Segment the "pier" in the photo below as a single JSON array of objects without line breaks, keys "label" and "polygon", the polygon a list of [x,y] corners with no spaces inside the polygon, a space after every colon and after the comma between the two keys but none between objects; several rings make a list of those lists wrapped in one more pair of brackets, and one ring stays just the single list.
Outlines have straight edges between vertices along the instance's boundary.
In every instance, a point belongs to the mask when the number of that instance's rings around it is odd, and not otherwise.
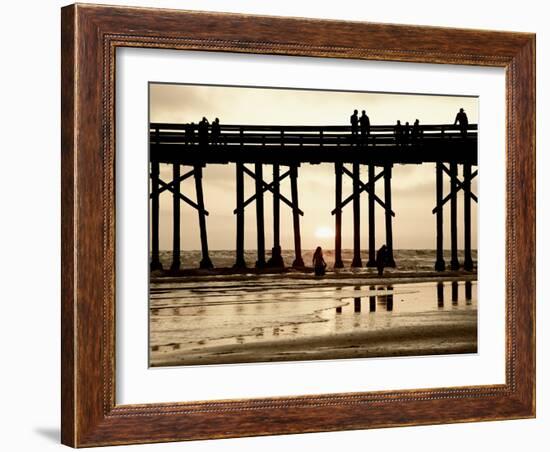
[{"label": "pier", "polygon": [[[471,252],[471,202],[478,200],[471,188],[472,181],[477,175],[477,125],[469,125],[467,130],[450,124],[423,125],[413,134],[395,135],[393,125],[373,125],[367,135],[352,134],[350,126],[222,125],[218,135],[199,136],[198,125],[153,123],[149,127],[151,222],[151,270],[162,270],[159,254],[159,198],[164,194],[173,196],[173,260],[170,269],[175,272],[181,267],[180,244],[180,203],[186,203],[196,210],[199,224],[202,256],[200,267],[204,269],[213,268],[208,249],[207,218],[209,214],[203,192],[202,174],[210,164],[235,165],[235,191],[236,251],[235,270],[248,267],[244,255],[244,216],[248,206],[255,205],[257,241],[257,268],[280,268],[284,266],[281,255],[280,228],[281,207],[286,207],[292,215],[294,239],[294,268],[303,268],[300,227],[300,220],[308,206],[300,206],[298,186],[299,170],[302,165],[328,163],[334,164],[335,205],[331,212],[335,220],[334,268],[342,268],[342,211],[347,206],[353,210],[353,254],[352,267],[362,267],[361,252],[361,194],[366,193],[368,218],[368,260],[366,266],[376,266],[375,214],[378,206],[385,219],[385,243],[388,249],[387,265],[396,266],[393,256],[393,220],[396,214],[392,208],[392,169],[394,165],[435,164],[435,200],[432,212],[435,217],[436,239],[436,260],[433,267],[438,271],[463,269],[470,272],[474,268]],[[266,257],[264,206],[264,195],[270,191],[273,201],[273,239],[270,258]],[[444,224],[443,215],[445,207],[450,209],[450,225],[451,259],[447,268],[443,255]],[[458,261],[458,198],[463,195],[464,263]],[[194,199],[181,191],[181,183],[192,176],[195,182]],[[160,164],[172,165],[172,181],[163,181],[160,177]],[[255,189],[253,195],[245,200],[244,183],[246,177],[253,179]],[[351,178],[352,192],[344,195],[342,187],[343,178]],[[286,181],[290,184],[290,199],[281,194],[280,185]],[[368,166],[368,180],[360,180],[361,165]],[[383,184],[383,198],[376,195],[376,183]]]}]

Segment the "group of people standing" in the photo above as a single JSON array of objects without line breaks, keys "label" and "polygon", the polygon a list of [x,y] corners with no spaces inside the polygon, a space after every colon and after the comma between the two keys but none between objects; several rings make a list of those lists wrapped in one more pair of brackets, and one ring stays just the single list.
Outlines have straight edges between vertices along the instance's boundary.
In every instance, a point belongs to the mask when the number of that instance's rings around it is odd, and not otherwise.
[{"label": "group of people standing", "polygon": [[219,119],[216,117],[214,121],[210,124],[207,118],[203,117],[198,126],[193,122],[187,124],[185,128],[185,135],[188,142],[194,142],[195,138],[195,130],[198,130],[198,136],[199,144],[203,145],[207,145],[209,142],[213,144],[219,144],[220,140],[221,130]]},{"label": "group of people standing", "polygon": [[366,142],[370,134],[370,118],[366,115],[366,111],[362,109],[362,113],[360,117],[358,115],[358,110],[354,110],[354,112],[350,118],[352,138],[356,138],[361,134],[362,141]]},{"label": "group of people standing", "polygon": [[422,137],[422,130],[420,127],[419,121],[420,120],[416,119],[411,129],[410,123],[406,121],[404,127],[398,119],[394,129],[394,134],[397,145],[406,145],[414,143]]},{"label": "group of people standing", "polygon": [[[420,126],[419,119],[416,119],[411,127],[408,121],[403,126],[398,119],[394,127],[394,135],[397,146],[413,144],[417,141],[422,139],[423,131]],[[367,144],[369,140],[371,127],[369,118],[364,109],[360,117],[356,108],[350,118],[351,130],[352,139],[359,141],[359,136],[361,142]],[[468,117],[461,107],[455,118],[454,125],[459,125],[462,137],[466,139],[468,127]]]}]

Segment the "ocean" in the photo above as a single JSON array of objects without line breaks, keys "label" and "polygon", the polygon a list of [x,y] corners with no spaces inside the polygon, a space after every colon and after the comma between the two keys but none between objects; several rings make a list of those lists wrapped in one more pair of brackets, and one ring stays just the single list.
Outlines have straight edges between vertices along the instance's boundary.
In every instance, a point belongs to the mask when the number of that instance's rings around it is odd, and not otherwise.
[{"label": "ocean", "polygon": [[[409,249],[394,250],[394,257],[397,271],[433,271],[437,252],[431,249],[413,250]],[[211,250],[209,254],[214,267],[221,268],[232,267],[235,262],[235,250]],[[202,257],[200,250],[186,251],[181,251],[181,268],[198,268]],[[160,259],[165,269],[171,268],[172,256],[172,251],[162,250],[160,254]],[[353,249],[342,249],[342,258],[345,268],[349,268],[353,257]],[[245,258],[248,266],[253,267],[257,259],[256,251],[246,249]],[[294,259],[294,250],[282,250],[283,259],[286,266],[291,266]],[[324,258],[330,269],[334,262],[334,251],[328,249],[323,251]],[[312,258],[314,250],[302,250],[302,256],[306,266],[311,266]],[[444,259],[448,266],[450,262],[451,250],[444,250]],[[364,267],[368,260],[368,251],[361,252]],[[472,250],[472,256],[475,265],[477,261],[477,250]],[[463,262],[463,250],[458,251],[459,262]],[[266,250],[266,261],[271,256],[271,250]]]}]

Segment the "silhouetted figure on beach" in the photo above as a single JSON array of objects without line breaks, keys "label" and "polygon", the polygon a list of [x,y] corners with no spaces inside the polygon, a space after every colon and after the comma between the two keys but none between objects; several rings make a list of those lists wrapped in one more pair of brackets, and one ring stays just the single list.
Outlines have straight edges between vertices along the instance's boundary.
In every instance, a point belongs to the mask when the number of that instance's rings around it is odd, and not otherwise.
[{"label": "silhouetted figure on beach", "polygon": [[350,119],[352,138],[353,141],[357,138],[358,132],[359,119],[358,118],[358,110],[354,110],[354,112],[351,116]]},{"label": "silhouetted figure on beach", "polygon": [[395,126],[394,125],[394,130],[395,140],[397,145],[401,145],[403,137],[403,128],[399,119],[397,122]]},{"label": "silhouetted figure on beach", "polygon": [[316,276],[321,276],[325,275],[326,266],[327,266],[326,262],[324,261],[322,249],[319,245],[315,251],[312,261],[313,262],[314,270]]},{"label": "silhouetted figure on beach", "polygon": [[414,143],[418,141],[420,139],[421,135],[421,131],[418,118],[416,119],[412,127],[411,136],[411,141]]},{"label": "silhouetted figure on beach", "polygon": [[382,276],[384,271],[384,267],[386,266],[387,262],[388,253],[387,252],[387,247],[385,244],[377,251],[376,258],[376,263],[379,277],[380,276]]},{"label": "silhouetted figure on beach", "polygon": [[211,126],[211,142],[214,144],[219,144],[220,142],[220,137],[221,131],[220,127],[219,118],[216,117]]},{"label": "silhouetted figure on beach", "polygon": [[199,123],[198,128],[199,144],[202,146],[207,146],[208,144],[209,123],[206,117],[203,117],[201,121]]},{"label": "silhouetted figure on beach", "polygon": [[367,143],[370,136],[370,120],[368,116],[366,115],[366,111],[362,109],[362,114],[360,118],[359,118],[361,137],[362,142],[366,144]]},{"label": "silhouetted figure on beach", "polygon": [[404,127],[403,134],[403,142],[406,144],[408,144],[410,139],[411,129],[409,123],[410,122],[406,122]]},{"label": "silhouetted figure on beach", "polygon": [[455,125],[458,123],[460,127],[462,136],[464,138],[466,138],[467,134],[468,126],[468,119],[466,113],[465,113],[463,108],[460,108],[460,109],[456,116],[454,124]]}]

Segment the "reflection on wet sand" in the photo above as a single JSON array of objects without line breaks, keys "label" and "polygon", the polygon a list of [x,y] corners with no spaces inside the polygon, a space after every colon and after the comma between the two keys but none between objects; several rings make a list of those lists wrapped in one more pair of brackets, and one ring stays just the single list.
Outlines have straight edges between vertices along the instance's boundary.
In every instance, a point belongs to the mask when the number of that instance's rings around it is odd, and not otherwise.
[{"label": "reflection on wet sand", "polygon": [[286,286],[271,278],[261,277],[251,281],[248,288],[244,282],[210,281],[208,285],[196,283],[165,283],[152,286],[150,312],[150,357],[152,366],[338,358],[475,352],[477,348],[477,301],[474,281],[450,281],[444,282],[362,286],[355,283],[333,287],[327,285],[309,284]]}]

